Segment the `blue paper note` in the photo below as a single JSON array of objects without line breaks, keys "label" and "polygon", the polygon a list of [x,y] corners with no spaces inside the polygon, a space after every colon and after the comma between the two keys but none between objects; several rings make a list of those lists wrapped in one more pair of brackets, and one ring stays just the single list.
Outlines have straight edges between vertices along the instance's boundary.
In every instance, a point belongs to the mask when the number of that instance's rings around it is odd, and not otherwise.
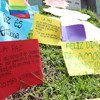
[{"label": "blue paper note", "polygon": [[0,41],[4,41],[19,40],[23,40],[27,39],[28,33],[30,30],[32,26],[32,24],[30,20],[26,20],[15,17],[8,14],[4,14],[6,13],[0,11]]},{"label": "blue paper note", "polygon": [[86,38],[86,34],[84,26],[82,24],[78,24],[76,25],[66,26],[62,26],[62,41],[65,42],[77,42],[84,41]]}]

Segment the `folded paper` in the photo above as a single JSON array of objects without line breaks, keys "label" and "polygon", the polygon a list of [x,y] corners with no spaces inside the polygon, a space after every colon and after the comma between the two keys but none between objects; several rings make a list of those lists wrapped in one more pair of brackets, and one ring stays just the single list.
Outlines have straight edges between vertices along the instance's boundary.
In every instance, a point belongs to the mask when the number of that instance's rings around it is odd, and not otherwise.
[{"label": "folded paper", "polygon": [[85,42],[77,42],[73,43],[75,42],[71,43],[72,42],[68,43],[62,43],[62,46],[61,44],[64,59],[68,72],[70,76],[82,75],[93,74],[100,74],[100,50],[98,42],[94,41],[87,41]]},{"label": "folded paper", "polygon": [[38,39],[39,41],[39,43],[48,44],[55,45],[59,45],[60,41],[61,30],[60,29],[60,22],[56,20],[50,18],[46,16],[39,14],[34,14],[34,23],[33,32],[33,36],[30,38]]},{"label": "folded paper", "polygon": [[60,27],[62,28],[62,41],[65,42],[74,42],[85,41],[86,37],[85,29],[83,25],[81,24],[77,24],[75,25],[68,26],[64,26]]},{"label": "folded paper", "polygon": [[39,46],[38,40],[24,40],[20,41],[0,42],[0,73],[0,100],[1,100],[7,96],[8,96],[13,93],[19,90],[20,88],[21,83],[22,85],[21,89],[22,88],[23,89],[29,86],[40,84],[44,83],[43,82],[43,75],[41,66],[42,66],[40,55]]}]

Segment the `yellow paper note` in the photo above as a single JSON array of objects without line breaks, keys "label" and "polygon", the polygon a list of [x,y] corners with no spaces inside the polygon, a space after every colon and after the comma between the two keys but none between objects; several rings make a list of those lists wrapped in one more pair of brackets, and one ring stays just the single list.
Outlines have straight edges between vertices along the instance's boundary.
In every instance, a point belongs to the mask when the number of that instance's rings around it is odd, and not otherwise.
[{"label": "yellow paper note", "polygon": [[84,42],[68,43],[62,43],[61,45],[64,59],[68,72],[70,76],[80,75],[93,74],[100,74],[100,50],[98,42],[94,42],[90,41],[88,42]]},{"label": "yellow paper note", "polygon": [[61,36],[60,22],[56,20],[50,18],[46,16],[39,14],[34,14],[34,23],[33,34],[32,38],[40,40],[39,41],[39,43],[47,44],[54,45],[60,45],[60,34]]},{"label": "yellow paper note", "polygon": [[8,0],[10,6],[25,6],[24,0]]}]

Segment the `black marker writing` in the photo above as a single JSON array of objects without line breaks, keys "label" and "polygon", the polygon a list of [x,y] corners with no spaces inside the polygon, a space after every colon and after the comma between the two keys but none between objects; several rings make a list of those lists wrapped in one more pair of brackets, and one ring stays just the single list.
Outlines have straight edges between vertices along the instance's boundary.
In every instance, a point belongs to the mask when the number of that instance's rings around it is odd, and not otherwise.
[{"label": "black marker writing", "polygon": [[22,21],[18,19],[17,19],[14,24],[14,26],[20,29],[22,26],[23,21]]},{"label": "black marker writing", "polygon": [[9,36],[14,38],[19,39],[19,33],[15,33],[10,31],[10,29],[5,29],[4,26],[1,26],[0,28],[0,32],[1,36]]},{"label": "black marker writing", "polygon": [[9,24],[10,24],[10,20],[12,19],[5,14],[3,14],[4,20],[4,22],[8,23]]}]

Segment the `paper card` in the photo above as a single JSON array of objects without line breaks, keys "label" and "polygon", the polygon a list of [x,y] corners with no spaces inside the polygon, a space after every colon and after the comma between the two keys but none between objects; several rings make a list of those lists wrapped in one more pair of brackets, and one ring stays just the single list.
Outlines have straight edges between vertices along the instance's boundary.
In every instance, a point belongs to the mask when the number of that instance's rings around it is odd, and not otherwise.
[{"label": "paper card", "polygon": [[27,6],[9,6],[9,9],[12,10],[27,10]]},{"label": "paper card", "polygon": [[46,5],[53,6],[54,7],[58,7],[65,8],[69,5],[68,4],[65,0],[44,0],[44,3],[46,3]]},{"label": "paper card", "polygon": [[22,40],[27,39],[28,33],[30,30],[32,26],[32,24],[29,20],[25,20],[15,17],[12,16],[4,13],[2,12],[0,12],[0,41],[5,41],[18,40]]},{"label": "paper card", "polygon": [[84,26],[81,24],[75,24],[77,25],[66,26],[62,26],[62,41],[67,42],[75,42],[84,41],[86,39],[86,35]]},{"label": "paper card", "polygon": [[62,47],[63,56],[64,58],[67,69],[70,76],[80,75],[95,74],[100,74],[100,50],[98,42],[94,42],[90,41],[91,42],[86,41],[88,42],[84,42],[68,43],[62,43],[61,47]]},{"label": "paper card", "polygon": [[61,30],[60,29],[60,22],[56,20],[50,18],[46,16],[38,14],[34,14],[34,21],[33,34],[32,38],[40,40],[39,41],[39,43],[47,44],[54,45],[59,45],[60,41]]},{"label": "paper card", "polygon": [[25,4],[24,0],[8,0],[9,5],[12,6],[25,6]]},{"label": "paper card", "polygon": [[[43,82],[42,79],[43,81],[42,65],[40,56],[39,45],[37,40],[25,40],[21,41],[5,42],[0,42],[0,97],[4,98],[5,97],[19,90],[20,84],[21,82],[22,84],[22,88],[25,88],[29,86],[40,84],[44,83]],[[3,93],[1,92],[4,91]]]}]

